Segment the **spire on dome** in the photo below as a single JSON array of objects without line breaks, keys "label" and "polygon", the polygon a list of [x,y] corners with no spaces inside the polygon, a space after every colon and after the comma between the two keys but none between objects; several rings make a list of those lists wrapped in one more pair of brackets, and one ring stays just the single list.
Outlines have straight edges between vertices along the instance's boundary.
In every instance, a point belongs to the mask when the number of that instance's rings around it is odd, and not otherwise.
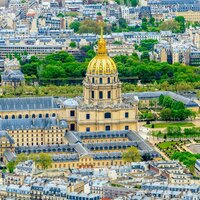
[{"label": "spire on dome", "polygon": [[106,45],[106,41],[103,37],[103,26],[101,26],[101,34],[100,38],[98,42],[98,55],[106,55],[107,54]]},{"label": "spire on dome", "polygon": [[103,26],[101,26],[101,39],[103,39]]}]

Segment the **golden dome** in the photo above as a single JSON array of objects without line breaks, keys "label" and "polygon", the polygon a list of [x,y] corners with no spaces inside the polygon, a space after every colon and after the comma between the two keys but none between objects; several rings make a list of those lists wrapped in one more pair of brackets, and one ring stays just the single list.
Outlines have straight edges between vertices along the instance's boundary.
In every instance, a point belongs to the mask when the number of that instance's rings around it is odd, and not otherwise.
[{"label": "golden dome", "polygon": [[99,41],[98,42],[98,49],[97,54],[90,62],[88,66],[87,72],[88,74],[97,75],[107,75],[116,74],[117,72],[117,68],[115,63],[112,58],[110,58],[107,54],[106,46],[106,42],[104,38],[103,37],[103,30],[101,27],[101,37]]}]

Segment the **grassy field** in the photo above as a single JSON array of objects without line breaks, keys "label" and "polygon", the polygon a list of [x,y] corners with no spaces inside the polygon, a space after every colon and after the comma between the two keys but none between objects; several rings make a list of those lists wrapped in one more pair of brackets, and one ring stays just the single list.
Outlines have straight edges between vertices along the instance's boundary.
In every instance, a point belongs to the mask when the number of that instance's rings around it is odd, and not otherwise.
[{"label": "grassy field", "polygon": [[163,152],[163,153],[170,158],[175,152],[181,152],[179,151],[183,152],[186,151],[182,148],[185,144],[189,144],[191,142],[187,140],[183,141],[169,141],[161,142],[155,145]]},{"label": "grassy field", "polygon": [[173,148],[176,143],[177,142],[161,142],[163,143],[159,143],[158,146],[162,149]]},{"label": "grassy field", "polygon": [[[154,128],[167,128],[169,126],[173,126],[188,127],[194,127],[195,125],[191,122],[163,122],[161,123],[156,123],[154,124]],[[145,127],[150,128],[152,128],[152,124],[154,123],[150,124],[146,124]]]}]

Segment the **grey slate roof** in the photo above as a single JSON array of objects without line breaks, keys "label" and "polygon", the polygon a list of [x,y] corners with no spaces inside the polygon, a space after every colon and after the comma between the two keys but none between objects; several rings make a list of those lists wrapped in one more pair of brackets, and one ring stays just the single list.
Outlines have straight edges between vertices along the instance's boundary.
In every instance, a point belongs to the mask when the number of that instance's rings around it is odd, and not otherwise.
[{"label": "grey slate roof", "polygon": [[87,147],[80,143],[77,143],[74,147],[75,149],[78,153],[80,155],[88,154],[89,153],[89,149],[88,151]]},{"label": "grey slate roof", "polygon": [[[63,154],[54,154],[52,159],[56,162],[62,162],[74,160],[78,161],[80,157],[84,155],[88,155],[96,159],[120,159],[122,156],[121,149],[124,149],[128,147],[135,146],[139,149],[141,155],[148,152],[154,157],[160,156],[146,141],[144,141],[136,132],[128,130],[122,131],[114,131],[94,132],[90,132],[88,135],[88,132],[80,132],[82,133],[74,132],[67,132],[65,136],[69,142],[69,144],[53,145],[43,145],[35,146],[27,147],[29,146],[17,147],[15,149],[16,154],[25,153],[38,153],[42,152],[61,153]],[[97,143],[82,143],[80,136],[87,136],[89,135],[95,135],[98,137],[104,138],[109,136],[111,139],[112,135],[115,137],[124,137],[130,140],[127,142],[115,142],[103,143],[105,142]],[[95,152],[91,150],[96,150],[96,148],[100,149],[101,148],[105,150],[107,147],[107,150],[112,149],[116,149],[116,152]],[[84,138],[86,137],[82,137],[82,139]]]},{"label": "grey slate roof", "polygon": [[39,129],[51,129],[51,127],[56,126],[60,127],[61,128],[67,128],[68,125],[66,121],[65,120],[61,120],[59,121],[54,117],[50,118],[37,118],[31,119],[31,118],[13,119],[1,119],[0,117],[0,130],[14,130]]},{"label": "grey slate roof", "polygon": [[79,158],[78,154],[71,154],[63,155],[65,154],[61,154],[59,155],[53,155],[52,160],[55,162],[62,162],[74,160],[75,162],[77,160],[78,162]]},{"label": "grey slate roof", "polygon": [[10,144],[14,144],[14,140],[9,134],[7,131],[0,131],[0,139],[1,141],[1,137],[6,137]]},{"label": "grey slate roof", "polygon": [[93,158],[98,160],[105,159],[121,159],[122,157],[122,153],[120,152],[108,152],[110,153],[104,152],[97,152],[99,153],[94,153],[92,154]]},{"label": "grey slate roof", "polygon": [[77,133],[75,132],[67,132],[65,135],[66,139],[70,142],[68,143],[76,143],[81,141],[81,140]]},{"label": "grey slate roof", "polygon": [[118,147],[125,148],[138,145],[137,141],[130,141],[126,142],[105,142],[107,143],[103,142],[105,143],[102,142],[98,143],[100,142],[96,143],[88,143],[84,145],[91,150],[95,150],[95,148],[105,148],[103,149],[108,148],[106,149],[113,148]]},{"label": "grey slate roof", "polygon": [[26,146],[16,147],[15,150],[17,154],[22,153],[32,153],[49,152],[53,152],[51,153],[59,152],[63,152],[74,153],[75,151],[75,145],[77,144],[62,144],[58,145],[56,144],[54,145],[47,145],[31,146],[30,147]]},{"label": "grey slate roof", "polygon": [[16,159],[16,154],[13,152],[9,150],[7,151],[5,151],[4,154],[5,157],[8,162],[9,162]]},{"label": "grey slate roof", "polygon": [[20,70],[7,70],[3,72],[1,76],[2,81],[5,82],[13,82],[11,81],[23,82],[25,80],[24,75]]},{"label": "grey slate roof", "polygon": [[127,132],[125,131],[101,131],[97,132],[83,132],[73,133],[77,135],[77,137],[82,138],[80,139],[85,139],[100,138],[119,138],[119,137],[123,138],[127,137]]},{"label": "grey slate roof", "polygon": [[4,98],[0,99],[0,110],[5,111],[22,110],[47,110],[59,108],[55,101],[53,97],[31,97],[27,98]]},{"label": "grey slate roof", "polygon": [[179,102],[185,103],[183,104],[187,107],[194,107],[199,105],[191,99],[175,93],[174,92],[166,91],[159,91],[157,92],[139,92],[127,93],[123,94],[123,97],[126,98],[134,98],[134,96],[136,96],[140,99],[149,99],[158,98],[162,95],[167,96],[169,96],[176,101],[181,101]]}]

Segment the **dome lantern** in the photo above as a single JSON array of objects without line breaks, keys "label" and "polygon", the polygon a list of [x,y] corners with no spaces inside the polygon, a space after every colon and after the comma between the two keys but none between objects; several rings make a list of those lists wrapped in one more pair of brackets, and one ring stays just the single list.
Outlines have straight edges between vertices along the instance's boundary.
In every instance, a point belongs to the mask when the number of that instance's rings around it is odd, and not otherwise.
[{"label": "dome lantern", "polygon": [[117,74],[117,68],[115,63],[112,58],[110,58],[107,54],[106,45],[106,41],[103,37],[103,27],[101,27],[101,35],[99,40],[98,43],[97,55],[91,60],[88,66],[87,73],[87,74],[94,75],[113,75]]}]

